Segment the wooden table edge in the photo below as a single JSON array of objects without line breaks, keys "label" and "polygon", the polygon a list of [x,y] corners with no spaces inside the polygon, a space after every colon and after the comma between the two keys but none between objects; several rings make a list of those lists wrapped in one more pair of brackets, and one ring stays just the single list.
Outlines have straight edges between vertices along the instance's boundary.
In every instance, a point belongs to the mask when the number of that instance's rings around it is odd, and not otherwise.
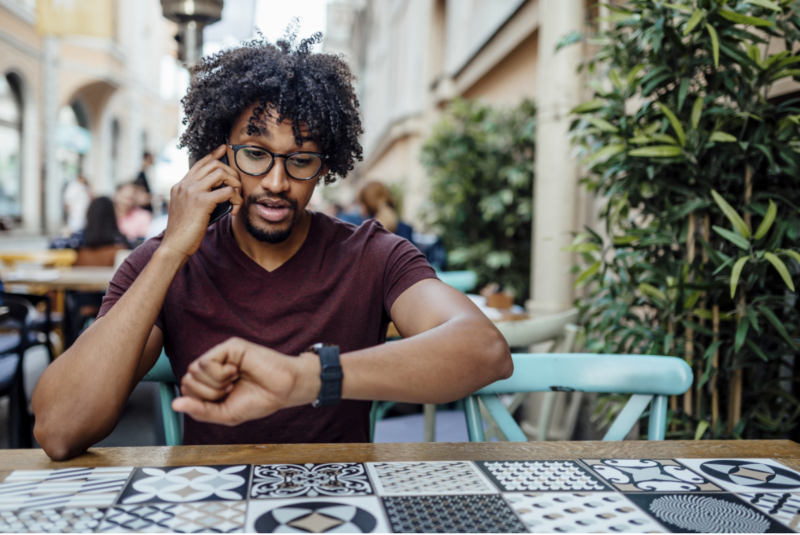
[{"label": "wooden table edge", "polygon": [[459,460],[474,461],[595,459],[599,458],[662,459],[689,458],[768,458],[777,460],[796,470],[800,470],[800,444],[787,440],[765,440],[761,441],[663,441],[659,442],[637,441],[611,442],[578,441],[564,442],[417,443],[353,444],[271,444],[118,448],[92,448],[85,454],[64,462],[53,462],[39,449],[0,451],[0,482],[13,470],[27,470],[111,466],[178,466],[212,464],[217,465],[290,463],[294,464],[344,462],[389,462]]}]

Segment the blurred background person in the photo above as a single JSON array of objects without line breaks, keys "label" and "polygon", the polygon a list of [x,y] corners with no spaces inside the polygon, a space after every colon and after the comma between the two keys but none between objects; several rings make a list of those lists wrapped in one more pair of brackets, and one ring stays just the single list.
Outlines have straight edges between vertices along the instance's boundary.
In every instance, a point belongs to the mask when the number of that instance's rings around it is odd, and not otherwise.
[{"label": "blurred background person", "polygon": [[139,203],[146,192],[143,188],[135,183],[127,183],[118,187],[114,197],[114,205],[116,212],[117,222],[117,226],[120,232],[132,243],[143,239],[146,235],[150,224],[152,220],[152,214],[139,206]]},{"label": "blurred background person", "polygon": [[141,169],[134,182],[146,195],[141,194],[138,199],[140,207],[150,212],[153,212],[151,193],[151,189],[148,181],[147,174],[152,166],[154,161],[152,154],[146,151],[143,153],[142,160]]},{"label": "blurred background person", "polygon": [[78,253],[78,258],[75,265],[92,266],[105,266],[110,267],[114,265],[114,257],[117,251],[131,248],[128,239],[118,230],[116,212],[113,202],[107,197],[100,197],[91,201],[85,216],[86,226],[68,237],[56,237],[51,244],[51,248],[56,249],[74,248]]},{"label": "blurred background person", "polygon": [[90,187],[86,178],[83,174],[78,174],[75,178],[68,183],[64,189],[63,196],[63,204],[66,217],[68,232],[73,234],[82,230],[86,224],[87,210],[90,204],[92,196]]},{"label": "blurred background person", "polygon": [[380,222],[386,229],[412,242],[412,236],[413,230],[411,226],[401,220],[399,215],[396,210],[394,200],[390,190],[383,182],[372,181],[366,183],[359,192],[359,202],[365,215],[369,218],[373,218]]}]

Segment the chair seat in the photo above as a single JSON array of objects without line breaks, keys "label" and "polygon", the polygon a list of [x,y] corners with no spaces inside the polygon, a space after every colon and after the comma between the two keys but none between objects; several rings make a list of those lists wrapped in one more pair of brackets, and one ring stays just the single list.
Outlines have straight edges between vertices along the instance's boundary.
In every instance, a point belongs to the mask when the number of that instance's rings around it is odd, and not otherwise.
[{"label": "chair seat", "polygon": [[6,334],[0,334],[0,356],[11,352],[15,352],[20,343],[20,335],[16,333],[10,333]]},{"label": "chair seat", "polygon": [[3,395],[7,394],[13,382],[19,361],[19,356],[13,353],[1,356],[0,357],[0,395]]}]

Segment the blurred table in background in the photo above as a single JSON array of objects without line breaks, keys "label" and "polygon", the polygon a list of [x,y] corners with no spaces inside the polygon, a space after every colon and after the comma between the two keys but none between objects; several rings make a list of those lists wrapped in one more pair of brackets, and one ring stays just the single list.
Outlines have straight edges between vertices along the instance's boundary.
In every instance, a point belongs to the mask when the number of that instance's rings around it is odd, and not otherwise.
[{"label": "blurred table in background", "polygon": [[77,291],[100,292],[106,291],[115,272],[114,267],[77,267],[55,268],[25,267],[19,267],[6,270],[2,273],[2,282],[8,286],[26,286],[30,293],[42,293],[48,291]]}]

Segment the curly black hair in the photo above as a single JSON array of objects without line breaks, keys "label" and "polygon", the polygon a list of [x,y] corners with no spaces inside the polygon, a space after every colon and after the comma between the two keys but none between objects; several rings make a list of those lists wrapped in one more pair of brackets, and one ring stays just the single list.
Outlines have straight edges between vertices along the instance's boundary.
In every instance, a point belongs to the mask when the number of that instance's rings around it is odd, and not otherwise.
[{"label": "curly black hair", "polygon": [[259,33],[258,38],[202,59],[192,70],[194,78],[187,94],[182,100],[185,111],[184,124],[188,126],[180,141],[180,147],[187,147],[192,157],[199,160],[225,142],[232,125],[244,109],[258,103],[248,123],[248,135],[260,133],[261,116],[268,111],[276,111],[278,122],[289,119],[298,145],[308,140],[301,135],[300,126],[305,126],[310,136],[319,146],[320,152],[326,155],[327,174],[323,177],[327,185],[351,171],[356,160],[362,160],[362,149],[358,139],[362,131],[358,101],[353,86],[355,78],[341,56],[311,52],[311,47],[322,41],[322,33],[317,33],[296,45],[296,24],[287,30],[286,35],[273,45]]}]

